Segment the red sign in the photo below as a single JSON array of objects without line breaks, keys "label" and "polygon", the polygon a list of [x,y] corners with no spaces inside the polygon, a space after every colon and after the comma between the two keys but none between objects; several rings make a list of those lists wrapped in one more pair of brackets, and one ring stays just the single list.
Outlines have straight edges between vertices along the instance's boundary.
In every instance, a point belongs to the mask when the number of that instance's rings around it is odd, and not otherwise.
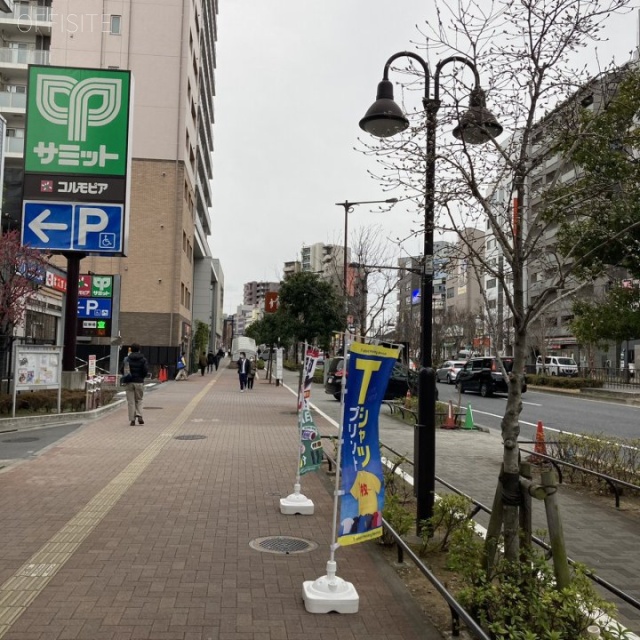
[{"label": "red sign", "polygon": [[66,292],[67,286],[66,278],[57,274],[53,273],[47,270],[45,280],[46,286],[62,292]]},{"label": "red sign", "polygon": [[275,313],[279,306],[279,292],[266,292],[265,297],[265,313]]},{"label": "red sign", "polygon": [[80,275],[78,283],[78,297],[91,297],[92,288],[91,275]]}]

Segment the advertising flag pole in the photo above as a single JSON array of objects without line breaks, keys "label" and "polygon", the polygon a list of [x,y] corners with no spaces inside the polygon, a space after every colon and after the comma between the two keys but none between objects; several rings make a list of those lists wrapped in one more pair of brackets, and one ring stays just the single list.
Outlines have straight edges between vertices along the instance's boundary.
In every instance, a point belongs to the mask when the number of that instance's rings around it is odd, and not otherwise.
[{"label": "advertising flag pole", "polygon": [[304,359],[303,366],[300,372],[297,399],[298,450],[297,454],[296,477],[294,485],[294,491],[285,498],[280,498],[280,510],[283,515],[313,515],[314,511],[314,502],[301,493],[301,462],[300,457],[304,451],[302,423],[303,425],[303,412],[308,411],[305,395],[304,382],[305,370],[306,372],[308,344],[305,340],[304,347]]},{"label": "advertising flag pole", "polygon": [[332,534],[330,550],[330,558],[326,566],[326,575],[322,576],[314,581],[304,581],[303,586],[303,598],[306,610],[311,613],[357,613],[359,608],[359,596],[353,584],[344,580],[336,575],[337,565],[335,558],[335,551],[340,546],[337,541],[338,502],[341,494],[340,487],[341,461],[343,438],[347,367],[347,357],[349,345],[347,341],[347,335],[345,332],[344,339],[343,373],[341,386],[340,419],[336,465],[336,473],[332,525]]}]

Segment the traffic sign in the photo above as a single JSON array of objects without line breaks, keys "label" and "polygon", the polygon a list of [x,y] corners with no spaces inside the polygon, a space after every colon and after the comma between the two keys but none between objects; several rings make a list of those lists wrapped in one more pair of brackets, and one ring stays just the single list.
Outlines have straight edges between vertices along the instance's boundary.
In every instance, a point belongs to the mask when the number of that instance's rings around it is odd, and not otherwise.
[{"label": "traffic sign", "polygon": [[123,252],[123,235],[124,206],[119,204],[87,204],[35,201],[25,200],[23,206],[22,243],[38,249],[53,251],[78,251],[101,255],[117,255]]},{"label": "traffic sign", "polygon": [[100,298],[96,299],[92,298],[85,298],[81,299],[78,299],[78,309],[77,318],[99,318],[106,319],[111,318],[112,302],[110,298]]}]

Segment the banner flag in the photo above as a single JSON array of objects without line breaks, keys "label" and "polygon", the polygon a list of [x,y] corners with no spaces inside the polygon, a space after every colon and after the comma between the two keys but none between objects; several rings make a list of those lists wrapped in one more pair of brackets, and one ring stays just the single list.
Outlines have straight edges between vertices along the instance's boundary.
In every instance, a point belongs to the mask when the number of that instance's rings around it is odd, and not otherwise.
[{"label": "banner flag", "polygon": [[316,470],[320,467],[323,457],[323,451],[321,438],[308,405],[311,392],[312,381],[317,363],[319,359],[319,351],[314,348],[308,348],[305,357],[303,373],[298,400],[298,424],[300,436],[300,447],[299,470],[300,475]]},{"label": "banner flag", "polygon": [[342,429],[341,478],[341,498],[338,543],[343,546],[373,539],[382,536],[382,512],[384,505],[384,481],[379,442],[379,412],[391,374],[399,353],[399,349],[359,343],[353,343],[349,350],[347,368],[347,387],[345,395]]}]

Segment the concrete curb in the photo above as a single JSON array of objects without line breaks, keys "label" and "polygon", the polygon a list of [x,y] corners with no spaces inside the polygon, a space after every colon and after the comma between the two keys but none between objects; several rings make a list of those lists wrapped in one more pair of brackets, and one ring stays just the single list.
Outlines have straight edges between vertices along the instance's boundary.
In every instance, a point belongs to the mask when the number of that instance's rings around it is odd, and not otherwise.
[{"label": "concrete curb", "polygon": [[[14,432],[40,428],[48,426],[57,426],[74,422],[87,422],[95,420],[120,408],[127,403],[125,397],[119,398],[115,397],[109,404],[94,410],[79,412],[67,412],[59,414],[46,414],[34,416],[28,416],[12,418],[4,418],[0,419],[0,433]],[[150,392],[159,386],[159,383],[154,382],[145,386],[145,392]]]}]

